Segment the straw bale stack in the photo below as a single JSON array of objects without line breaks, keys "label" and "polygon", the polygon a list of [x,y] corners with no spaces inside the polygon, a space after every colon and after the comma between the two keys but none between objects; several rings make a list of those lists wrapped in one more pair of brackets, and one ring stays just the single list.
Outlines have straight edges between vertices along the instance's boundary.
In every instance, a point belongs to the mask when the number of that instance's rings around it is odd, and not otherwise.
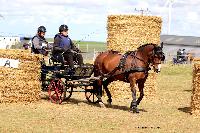
[{"label": "straw bale stack", "polygon": [[[127,51],[132,51],[136,50],[139,46],[149,43],[160,44],[160,36],[161,30],[162,20],[160,17],[154,16],[147,16],[125,15],[110,15],[109,17],[108,15],[107,27],[108,35],[107,42],[107,46],[108,50],[121,51],[119,52],[124,53]],[[109,85],[109,89],[110,89],[113,97],[118,98],[130,98],[131,96],[129,85],[125,83],[121,82],[114,82]],[[156,86],[156,75],[154,72],[150,72],[148,77],[147,81],[146,81],[144,90],[145,96],[149,98],[155,96]]]},{"label": "straw bale stack", "polygon": [[[115,81],[108,85],[108,87],[109,89],[113,98],[120,99],[132,99],[132,94],[131,90],[130,85],[131,84],[120,81]],[[157,77],[156,73],[151,72],[148,77],[146,83],[145,81],[144,93],[144,97],[148,99],[149,99],[155,96],[156,88],[156,77]],[[137,87],[136,91],[137,89],[137,97],[139,97],[139,90]],[[105,94],[104,96],[106,96]]]},{"label": "straw bale stack", "polygon": [[200,116],[200,62],[196,62],[193,66],[193,88],[191,100],[191,110],[193,115],[195,115]]},{"label": "straw bale stack", "polygon": [[200,58],[195,57],[193,60],[193,63],[199,63],[200,62]]},{"label": "straw bale stack", "polygon": [[149,43],[160,44],[160,39],[161,27],[162,21],[160,17],[154,16],[146,16],[126,15],[111,15],[109,16],[108,17],[107,26],[108,36],[107,41],[108,49],[120,51],[121,53],[125,53],[127,51],[132,51],[136,49],[140,46],[144,44]]},{"label": "straw bale stack", "polygon": [[147,79],[145,83],[144,94],[145,92],[145,97],[149,99],[155,97],[156,93],[157,85],[156,79],[157,81],[157,74],[156,73],[151,71],[151,73],[150,71]]},{"label": "straw bale stack", "polygon": [[41,67],[40,62],[43,56],[39,55],[35,55],[30,53],[30,51],[24,50],[2,50],[1,48],[0,53],[0,58],[18,59],[20,63],[19,64],[18,68],[16,68],[0,67],[0,103],[24,102],[32,102],[36,101],[40,99],[41,85],[40,80],[41,74],[40,76]]},{"label": "straw bale stack", "polygon": [[[130,85],[131,84],[120,81],[114,81],[108,85],[108,87],[113,98],[120,99],[130,99],[131,97],[131,92]],[[104,96],[106,96],[106,93],[104,93]]]}]

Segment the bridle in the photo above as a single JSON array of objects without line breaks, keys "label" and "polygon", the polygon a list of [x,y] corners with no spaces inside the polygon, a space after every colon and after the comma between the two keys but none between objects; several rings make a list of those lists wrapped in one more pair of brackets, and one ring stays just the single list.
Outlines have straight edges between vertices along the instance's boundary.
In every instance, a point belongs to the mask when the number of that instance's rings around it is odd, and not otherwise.
[{"label": "bridle", "polygon": [[[165,57],[165,56],[162,50],[162,47],[158,46],[154,46],[154,48],[150,55],[149,54],[150,58],[150,61],[149,61],[155,69],[155,65],[157,65],[161,64],[161,61],[163,61],[164,61]],[[158,62],[154,62],[155,57],[156,59],[157,57],[160,61]],[[157,70],[156,71],[157,73]]]}]

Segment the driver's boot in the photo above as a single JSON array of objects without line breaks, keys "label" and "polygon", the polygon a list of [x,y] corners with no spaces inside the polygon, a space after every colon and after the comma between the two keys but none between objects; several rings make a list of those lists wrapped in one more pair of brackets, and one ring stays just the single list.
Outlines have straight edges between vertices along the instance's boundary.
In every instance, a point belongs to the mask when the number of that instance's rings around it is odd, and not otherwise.
[{"label": "driver's boot", "polygon": [[70,68],[69,71],[69,75],[73,76],[75,73],[75,68]]}]

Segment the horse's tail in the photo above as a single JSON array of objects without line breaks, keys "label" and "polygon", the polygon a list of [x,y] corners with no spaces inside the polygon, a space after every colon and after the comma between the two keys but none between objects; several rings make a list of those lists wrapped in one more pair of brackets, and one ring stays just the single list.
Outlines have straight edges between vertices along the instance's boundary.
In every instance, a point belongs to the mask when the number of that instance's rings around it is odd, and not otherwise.
[{"label": "horse's tail", "polygon": [[114,54],[118,53],[117,54],[119,53],[116,51],[108,51],[100,53],[99,54],[96,58],[94,64],[94,76],[97,77],[95,76],[100,76],[103,78],[101,79],[111,77],[116,71],[120,69],[120,66],[119,65],[116,67],[111,71],[107,73],[104,73],[103,70],[103,61],[106,56],[111,52],[117,52]]},{"label": "horse's tail", "polygon": [[107,78],[108,78],[112,76],[116,71],[120,69],[119,67],[115,67],[115,69],[114,69],[108,73],[103,73],[102,69],[100,69],[100,64],[98,64],[98,69],[99,67],[98,72],[98,74],[93,76],[97,77],[95,76],[99,76],[102,78],[100,79]]},{"label": "horse's tail", "polygon": [[103,78],[107,76],[107,74],[104,74],[101,68],[99,63],[98,62],[95,66],[94,64],[94,76],[97,77],[99,76]]}]

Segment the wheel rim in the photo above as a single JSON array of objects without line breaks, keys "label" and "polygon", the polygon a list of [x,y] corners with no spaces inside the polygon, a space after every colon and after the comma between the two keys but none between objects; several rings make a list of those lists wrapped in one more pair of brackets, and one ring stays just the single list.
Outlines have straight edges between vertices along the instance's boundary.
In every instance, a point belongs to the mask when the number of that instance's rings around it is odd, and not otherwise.
[{"label": "wheel rim", "polygon": [[68,100],[71,96],[73,91],[73,87],[65,87],[64,90],[63,94],[64,100]]},{"label": "wheel rim", "polygon": [[86,87],[85,90],[85,96],[88,101],[88,102],[93,103],[97,103],[98,100],[97,95],[95,91],[96,90],[91,89],[93,88],[89,89]]},{"label": "wheel rim", "polygon": [[53,79],[49,85],[48,88],[49,97],[50,101],[57,104],[61,104],[64,98],[63,97],[64,85],[61,79]]}]

